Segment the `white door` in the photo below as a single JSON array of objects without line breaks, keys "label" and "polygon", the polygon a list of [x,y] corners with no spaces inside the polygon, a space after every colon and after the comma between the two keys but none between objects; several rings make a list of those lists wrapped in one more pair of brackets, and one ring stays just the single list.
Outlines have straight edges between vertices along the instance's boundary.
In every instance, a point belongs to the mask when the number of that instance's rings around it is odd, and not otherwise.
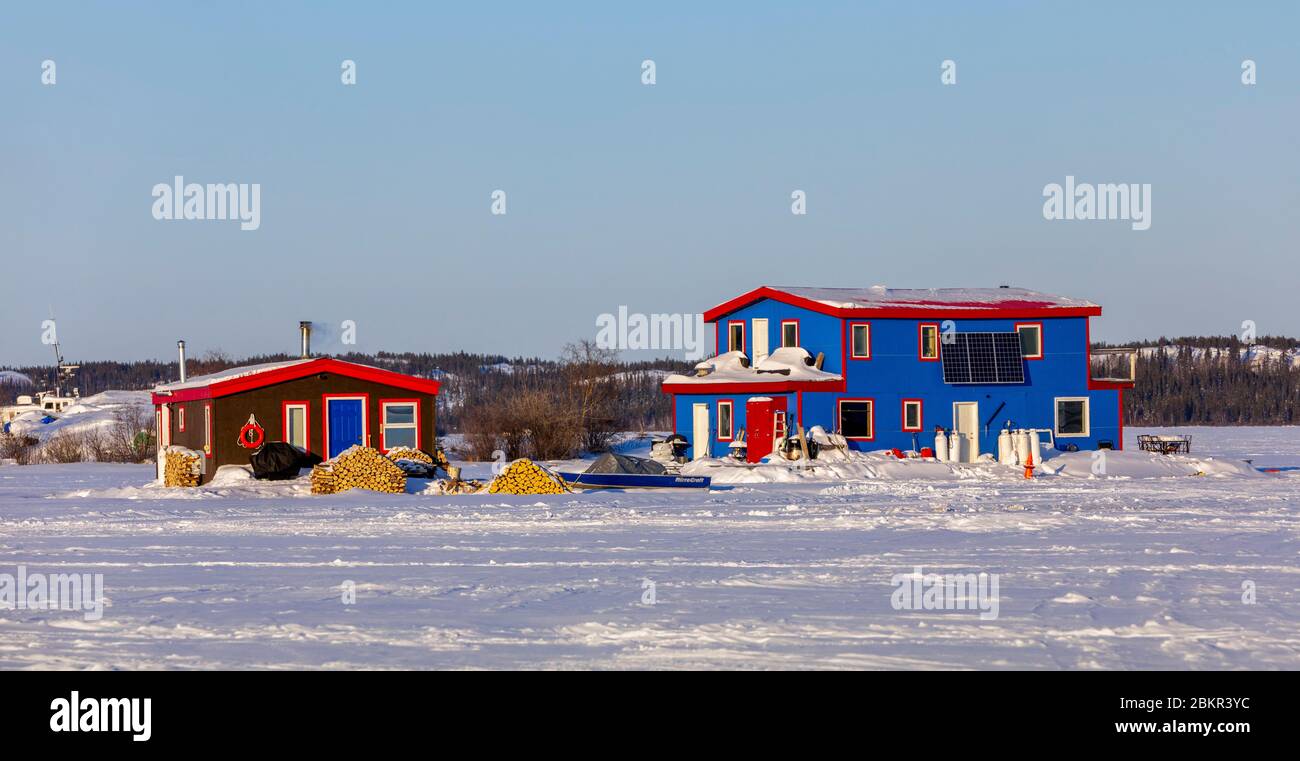
[{"label": "white door", "polygon": [[163,404],[158,406],[158,411],[155,417],[155,422],[157,427],[156,436],[157,449],[156,462],[157,478],[159,483],[164,483],[164,472],[165,454],[167,447],[171,444],[170,439],[171,411],[169,404]]},{"label": "white door", "polygon": [[710,413],[708,404],[693,404],[693,415],[692,460],[698,460],[710,456]]},{"label": "white door", "polygon": [[959,434],[961,441],[961,462],[973,462],[979,457],[979,438],[978,433],[979,419],[977,402],[956,402],[954,406],[954,430]]},{"label": "white door", "polygon": [[765,318],[756,318],[752,320],[752,341],[753,345],[752,354],[752,361],[755,366],[769,355],[769,343],[768,320]]}]

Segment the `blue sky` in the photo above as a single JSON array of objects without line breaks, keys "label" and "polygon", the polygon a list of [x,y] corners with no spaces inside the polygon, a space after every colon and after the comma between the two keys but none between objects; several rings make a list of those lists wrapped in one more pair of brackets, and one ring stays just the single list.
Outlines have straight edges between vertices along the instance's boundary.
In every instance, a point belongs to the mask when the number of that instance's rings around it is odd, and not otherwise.
[{"label": "blue sky", "polygon": [[[602,312],[698,312],[757,285],[1019,286],[1089,298],[1106,308],[1092,335],[1103,340],[1236,331],[1250,318],[1262,333],[1300,335],[1300,310],[1294,309],[1300,156],[1300,14],[1295,3],[492,3],[477,7],[423,3],[104,3],[13,4],[0,27],[0,245],[4,266],[0,365],[47,361],[39,327],[53,306],[67,354],[82,359],[169,357],[182,336],[195,354],[218,348],[235,355],[295,350],[297,320],[357,321],[359,350],[475,351],[554,356],[566,342],[593,335]],[[154,221],[150,189],[178,174],[191,181],[261,183],[262,228],[244,233],[235,222]],[[1120,222],[1044,221],[1042,189],[1068,175],[1082,182],[1152,183],[1152,227],[1141,233]],[[1242,86],[1239,66],[1247,57],[1258,62],[1258,85]],[[356,60],[358,83],[346,88],[338,79],[342,59]],[[808,192],[808,215],[789,213],[794,188]],[[507,191],[508,215],[490,215],[490,193]],[[942,60],[957,61],[957,85],[940,85]],[[657,85],[640,84],[640,62],[657,63]],[[55,87],[39,81],[45,58],[58,64]]]}]

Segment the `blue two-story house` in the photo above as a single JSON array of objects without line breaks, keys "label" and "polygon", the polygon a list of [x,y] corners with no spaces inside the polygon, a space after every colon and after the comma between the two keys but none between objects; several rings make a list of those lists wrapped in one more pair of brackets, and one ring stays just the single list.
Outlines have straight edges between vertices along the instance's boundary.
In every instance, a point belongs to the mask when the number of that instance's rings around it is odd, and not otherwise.
[{"label": "blue two-story house", "polygon": [[858,288],[760,287],[706,311],[703,320],[714,325],[717,356],[698,364],[693,374],[668,376],[662,389],[672,397],[675,431],[689,438],[692,458],[725,456],[738,436],[747,439],[751,460],[771,451],[771,440],[800,425],[842,434],[852,450],[915,449],[933,446],[936,427],[961,434],[961,460],[971,461],[986,453],[997,454],[997,436],[1004,427],[1038,429],[1060,449],[1122,448],[1122,394],[1133,379],[1093,378],[1089,336],[1089,318],[1101,315],[1101,306],[1088,301],[1007,287],[976,289],[894,289],[877,286]]}]

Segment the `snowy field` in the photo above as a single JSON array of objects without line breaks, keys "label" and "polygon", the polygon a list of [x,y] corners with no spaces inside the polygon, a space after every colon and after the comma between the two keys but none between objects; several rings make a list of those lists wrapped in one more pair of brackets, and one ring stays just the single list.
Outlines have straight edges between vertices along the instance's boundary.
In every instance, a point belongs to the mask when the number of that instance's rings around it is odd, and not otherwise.
[{"label": "snowy field", "polygon": [[[1129,451],[1113,457],[1110,477],[1092,477],[1083,462],[1047,461],[1059,472],[1027,482],[995,464],[957,473],[871,469],[770,483],[737,483],[698,493],[601,493],[532,497],[347,494],[312,498],[301,485],[228,480],[208,490],[146,488],[153,466],[95,464],[0,467],[0,573],[102,573],[108,605],[97,621],[75,611],[0,610],[0,668],[920,668],[1173,669],[1300,668],[1300,476],[1255,474],[1237,462],[1249,456],[1258,465],[1300,465],[1300,428],[1192,428],[1194,460],[1174,466]],[[973,610],[895,610],[892,579],[919,566],[926,573],[986,573],[999,575],[998,616],[985,621]],[[344,604],[342,589],[355,586],[355,604]],[[1243,602],[1243,585],[1254,588],[1254,604]]]}]

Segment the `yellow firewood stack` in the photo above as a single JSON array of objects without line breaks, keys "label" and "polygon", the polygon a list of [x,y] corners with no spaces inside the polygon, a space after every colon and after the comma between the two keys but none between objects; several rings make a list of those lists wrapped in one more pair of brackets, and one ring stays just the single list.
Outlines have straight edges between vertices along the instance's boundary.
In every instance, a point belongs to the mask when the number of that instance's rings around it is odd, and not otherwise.
[{"label": "yellow firewood stack", "polygon": [[164,485],[168,487],[195,487],[200,484],[202,453],[192,450],[172,445],[164,454]]},{"label": "yellow firewood stack", "polygon": [[388,450],[387,457],[405,472],[408,476],[425,477],[432,475],[435,467],[435,459],[421,450],[407,447],[395,447]]},{"label": "yellow firewood stack", "polygon": [[488,493],[525,495],[532,494],[556,494],[570,491],[562,478],[551,471],[525,458],[514,461],[492,480],[488,488]]},{"label": "yellow firewood stack", "polygon": [[328,464],[320,464],[313,466],[311,473],[311,494],[334,494],[337,490],[337,483],[332,466]]},{"label": "yellow firewood stack", "polygon": [[377,450],[372,448],[355,446],[344,451],[328,463],[332,470],[335,491],[345,491],[355,488],[359,488],[388,493],[404,493],[406,489],[406,475],[403,470]]}]

